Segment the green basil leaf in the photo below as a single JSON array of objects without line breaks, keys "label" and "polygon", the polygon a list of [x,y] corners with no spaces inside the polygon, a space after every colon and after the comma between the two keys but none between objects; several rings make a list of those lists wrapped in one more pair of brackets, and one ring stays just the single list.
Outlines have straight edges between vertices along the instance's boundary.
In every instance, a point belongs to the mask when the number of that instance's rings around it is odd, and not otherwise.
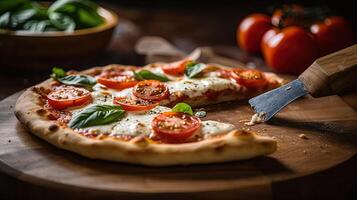
[{"label": "green basil leaf", "polygon": [[27,21],[23,26],[23,29],[26,30],[34,32],[41,32],[45,31],[46,27],[48,27],[50,25],[50,21],[48,20],[40,20],[42,21],[36,20],[31,20]]},{"label": "green basil leaf", "polygon": [[11,28],[16,28],[30,19],[34,16],[35,16],[37,12],[36,9],[32,8],[29,9],[21,10],[17,12],[11,14]]},{"label": "green basil leaf", "polygon": [[57,0],[49,7],[49,11],[52,12],[56,11],[63,10],[67,9],[67,6],[70,5],[74,5],[79,7],[83,7],[89,9],[95,10],[99,7],[96,4],[88,0]]},{"label": "green basil leaf", "polygon": [[58,79],[56,79],[60,82],[66,85],[70,85],[81,86],[91,88],[96,82],[95,78],[92,77],[87,75],[68,75]]},{"label": "green basil leaf", "polygon": [[65,14],[71,17],[75,21],[77,26],[76,27],[80,29],[83,28],[87,28],[97,26],[103,23],[104,19],[98,14],[97,9],[98,11],[98,6],[94,3],[90,1],[86,0],[58,0],[50,6],[49,10],[50,14],[52,12],[56,12]]},{"label": "green basil leaf", "polygon": [[103,23],[103,21],[102,17],[98,14],[96,10],[92,10],[79,8],[78,11],[78,23],[79,23],[84,27],[94,27],[99,25]]},{"label": "green basil leaf", "polygon": [[140,80],[157,80],[163,82],[171,81],[170,80],[170,79],[163,75],[159,74],[152,73],[151,71],[147,70],[142,70],[138,72],[133,71],[135,79]]},{"label": "green basil leaf", "polygon": [[193,111],[190,105],[181,102],[181,103],[176,104],[172,109],[173,112],[179,112],[186,113],[192,115],[193,115]]},{"label": "green basil leaf", "polygon": [[202,71],[206,68],[206,65],[202,63],[188,63],[190,64],[186,65],[185,75],[190,78],[194,78],[199,76]]},{"label": "green basil leaf", "polygon": [[125,112],[121,107],[122,106],[102,105],[94,105],[85,109],[74,115],[68,125],[72,128],[81,128],[93,126],[98,125],[102,125],[111,123],[116,121],[122,117],[123,117]]},{"label": "green basil leaf", "polygon": [[58,79],[66,76],[66,73],[62,68],[54,67],[53,66],[52,71],[51,77],[56,80]]},{"label": "green basil leaf", "polygon": [[49,17],[50,21],[57,29],[67,31],[69,32],[74,31],[75,27],[76,26],[74,21],[73,21],[71,17],[65,15],[60,13],[52,12],[53,13],[49,13]]},{"label": "green basil leaf", "polygon": [[10,20],[10,12],[6,12],[0,16],[0,28],[7,28],[9,26]]}]

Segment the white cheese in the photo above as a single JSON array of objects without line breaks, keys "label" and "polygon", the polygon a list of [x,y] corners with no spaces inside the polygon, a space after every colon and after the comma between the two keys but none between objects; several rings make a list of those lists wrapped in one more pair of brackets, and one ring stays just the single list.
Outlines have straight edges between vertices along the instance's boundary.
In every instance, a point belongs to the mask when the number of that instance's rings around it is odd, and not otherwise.
[{"label": "white cheese", "polygon": [[202,126],[201,130],[203,135],[206,136],[211,136],[220,134],[229,132],[230,131],[236,128],[235,127],[233,124],[224,123],[210,120],[206,120],[208,121],[202,121]]},{"label": "white cheese", "polygon": [[186,95],[190,98],[201,96],[206,92],[209,90],[214,91],[221,91],[227,89],[239,90],[239,86],[232,81],[229,80],[216,77],[205,77],[207,78],[191,79],[186,79],[186,78],[179,81],[174,82],[170,82],[167,84],[170,92],[171,93],[179,92]]}]

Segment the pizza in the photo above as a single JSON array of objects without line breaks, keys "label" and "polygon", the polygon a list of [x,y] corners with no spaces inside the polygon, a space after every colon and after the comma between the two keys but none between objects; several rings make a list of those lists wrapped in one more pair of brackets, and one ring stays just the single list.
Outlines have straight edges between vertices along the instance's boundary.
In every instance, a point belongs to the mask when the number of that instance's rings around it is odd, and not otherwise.
[{"label": "pizza", "polygon": [[26,90],[19,98],[15,107],[15,114],[19,120],[29,131],[57,147],[68,150],[89,158],[153,166],[186,165],[190,164],[211,163],[248,159],[258,156],[273,153],[277,149],[276,141],[269,137],[260,136],[250,131],[237,129],[233,124],[210,120],[204,120],[205,115],[210,115],[199,107],[230,101],[235,101],[249,98],[279,86],[283,83],[283,79],[274,74],[251,69],[232,68],[216,64],[198,63],[188,59],[170,63],[155,63],[142,67],[118,65],[114,64],[102,67],[95,67],[81,72],[71,71],[66,72],[59,68],[54,68],[51,78]]}]

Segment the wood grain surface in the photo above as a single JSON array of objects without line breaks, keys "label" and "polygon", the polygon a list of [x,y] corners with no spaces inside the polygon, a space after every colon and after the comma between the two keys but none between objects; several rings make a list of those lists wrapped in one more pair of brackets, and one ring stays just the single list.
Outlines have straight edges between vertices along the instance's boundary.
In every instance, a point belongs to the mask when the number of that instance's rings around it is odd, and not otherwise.
[{"label": "wood grain surface", "polygon": [[[170,198],[189,197],[193,199],[216,199],[229,198],[234,199],[238,197],[248,199],[300,199],[333,198],[337,199],[351,197],[356,178],[357,126],[357,113],[337,96],[333,96],[316,99],[308,97],[297,101],[287,107],[269,124],[260,124],[249,128],[261,135],[268,135],[277,139],[278,143],[278,151],[271,155],[245,161],[233,162],[221,164],[170,167],[155,168],[87,159],[73,153],[58,149],[28,133],[13,115],[13,106],[21,92],[7,98],[0,103],[0,127],[0,170],[20,181],[12,189],[17,191],[15,199],[24,199],[29,194],[36,198],[66,199],[92,199],[100,197],[108,199],[123,198]],[[207,107],[208,114],[206,118],[232,123],[240,127],[244,127],[244,123],[253,113],[246,102],[231,102]],[[25,191],[31,189],[31,194]]]}]

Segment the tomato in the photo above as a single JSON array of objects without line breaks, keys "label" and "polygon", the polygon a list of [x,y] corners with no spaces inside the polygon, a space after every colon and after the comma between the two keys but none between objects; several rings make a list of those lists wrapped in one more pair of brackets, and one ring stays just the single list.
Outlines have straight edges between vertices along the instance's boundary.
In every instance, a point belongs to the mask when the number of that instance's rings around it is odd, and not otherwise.
[{"label": "tomato", "polygon": [[267,81],[263,73],[257,70],[247,69],[249,70],[236,69],[234,70],[232,70],[232,77],[237,83],[246,87],[250,89],[259,90],[265,87],[267,83]]},{"label": "tomato", "polygon": [[231,78],[231,70],[225,69],[221,69],[217,71],[217,75],[218,77],[227,79]]},{"label": "tomato", "polygon": [[242,49],[250,53],[255,53],[260,52],[260,46],[262,38],[265,32],[269,30],[271,27],[270,21],[270,17],[266,15],[262,14],[252,14],[245,18],[240,24],[237,31],[237,40],[240,47]]},{"label": "tomato", "polygon": [[168,88],[165,84],[159,81],[153,80],[143,80],[145,81],[141,81],[134,86],[133,91],[134,96],[135,96],[141,99],[155,101],[159,101],[168,97],[169,93]]},{"label": "tomato", "polygon": [[48,103],[48,104],[54,108],[59,110],[64,109],[69,107],[78,106],[88,103],[92,99],[91,94],[89,91],[83,88],[79,88],[71,86],[65,86],[67,87],[62,87],[56,90],[55,90],[47,95]]},{"label": "tomato", "polygon": [[129,99],[125,97],[115,97],[113,101],[113,103],[122,106],[123,109],[127,111],[140,111],[149,110],[157,106],[159,104],[153,102],[147,101],[140,99]]},{"label": "tomato", "polygon": [[185,71],[187,63],[192,61],[190,60],[184,59],[184,60],[174,62],[166,64],[162,66],[162,70],[166,73],[172,75],[182,75]]},{"label": "tomato", "polygon": [[128,73],[120,71],[111,71],[101,74],[97,79],[98,83],[105,85],[106,87],[118,90],[122,90],[126,88],[132,87],[139,82],[134,78],[134,76],[133,75],[129,75]]},{"label": "tomato", "polygon": [[303,72],[307,67],[309,67],[318,56],[318,51],[317,46],[311,35],[302,28],[294,26],[290,26],[280,30],[274,28],[270,30],[263,36],[262,45],[262,49],[265,60],[268,65],[273,69],[278,72],[282,73],[299,74]]},{"label": "tomato", "polygon": [[275,26],[280,28],[295,25],[302,25],[305,23],[304,20],[304,12],[303,8],[299,5],[294,4],[292,5],[285,5],[280,9],[276,9],[273,14],[271,18],[271,23]]},{"label": "tomato", "polygon": [[195,131],[199,129],[201,125],[201,121],[198,117],[183,113],[179,112],[164,112],[155,117],[152,122],[152,127],[154,131],[162,140],[173,143],[182,142],[193,135]]},{"label": "tomato", "polygon": [[310,31],[314,34],[315,42],[316,40],[319,50],[320,56],[323,56],[349,46],[353,44],[354,42],[353,32],[348,22],[341,17],[334,16],[326,18],[323,22],[319,22],[315,23],[310,27]]}]

